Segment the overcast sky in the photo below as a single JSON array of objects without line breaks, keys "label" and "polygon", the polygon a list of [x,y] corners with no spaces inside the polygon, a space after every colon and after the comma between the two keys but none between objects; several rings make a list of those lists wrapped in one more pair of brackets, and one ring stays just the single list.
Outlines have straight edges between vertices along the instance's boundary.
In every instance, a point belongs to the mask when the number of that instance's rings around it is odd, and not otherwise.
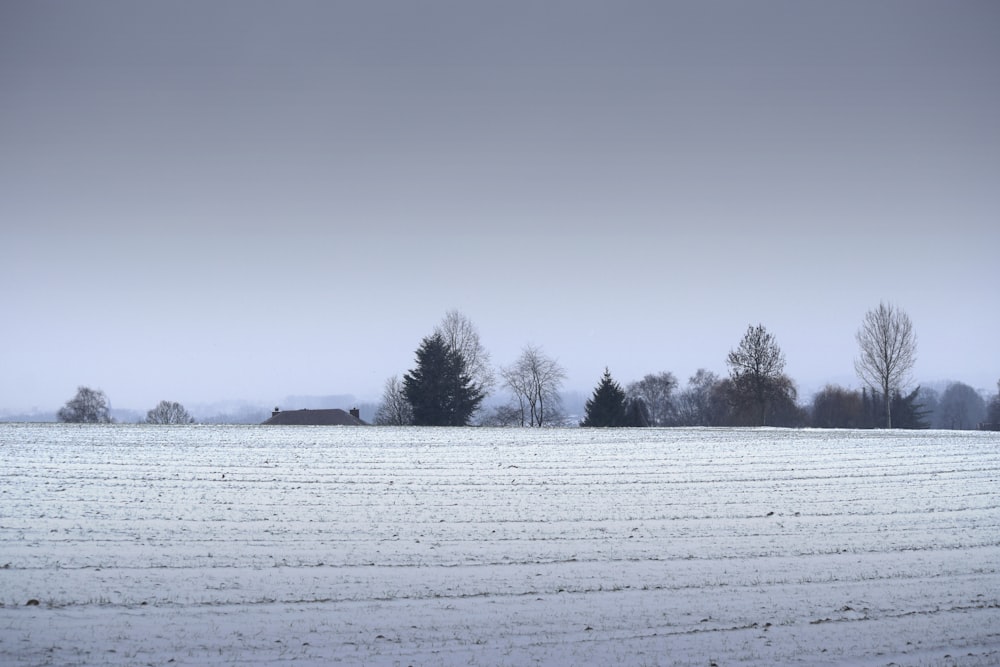
[{"label": "overcast sky", "polygon": [[567,388],[590,393],[606,365],[622,384],[667,369],[684,381],[700,367],[726,374],[725,358],[752,322],[773,332],[803,395],[830,381],[854,387],[855,334],[866,311],[886,299],[910,314],[919,339],[914,381],[960,380],[993,391],[1000,374],[1000,4],[988,1],[734,2],[467,2],[60,2],[5,0],[0,6],[0,285],[3,317],[0,409],[56,409],[83,384],[106,391],[115,406],[147,410],[163,398],[191,403],[236,397],[273,403],[290,394],[346,394],[376,400],[387,377],[413,368],[415,348],[451,308],[473,321],[496,365],[511,364],[526,343],[538,345],[568,370]]}]

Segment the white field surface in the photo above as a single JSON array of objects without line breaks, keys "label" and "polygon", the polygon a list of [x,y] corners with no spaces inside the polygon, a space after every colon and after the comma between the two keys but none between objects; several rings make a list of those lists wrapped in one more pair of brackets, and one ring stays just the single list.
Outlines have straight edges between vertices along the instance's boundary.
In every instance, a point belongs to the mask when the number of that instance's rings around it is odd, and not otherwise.
[{"label": "white field surface", "polygon": [[0,665],[273,665],[282,663],[384,665],[997,665],[1000,658],[1000,433],[759,430],[539,430],[379,428],[87,426],[0,424]]}]

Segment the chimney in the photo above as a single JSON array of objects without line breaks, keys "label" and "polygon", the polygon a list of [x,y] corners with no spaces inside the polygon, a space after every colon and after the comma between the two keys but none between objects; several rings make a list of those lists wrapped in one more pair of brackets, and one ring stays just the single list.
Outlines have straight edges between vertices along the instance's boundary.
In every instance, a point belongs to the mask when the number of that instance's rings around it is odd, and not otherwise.
[{"label": "chimney", "polygon": [[280,412],[280,408],[277,406],[276,405],[272,413],[272,418],[277,416]]},{"label": "chimney", "polygon": [[356,419],[360,420],[360,410],[356,407],[349,410],[349,414]]}]

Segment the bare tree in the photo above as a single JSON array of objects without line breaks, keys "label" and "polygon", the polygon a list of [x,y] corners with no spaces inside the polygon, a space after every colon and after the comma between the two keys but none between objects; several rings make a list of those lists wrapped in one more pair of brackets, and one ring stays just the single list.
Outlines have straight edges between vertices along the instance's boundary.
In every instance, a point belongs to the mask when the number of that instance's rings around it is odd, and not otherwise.
[{"label": "bare tree", "polygon": [[413,414],[412,407],[406,397],[403,384],[395,374],[386,380],[382,400],[374,416],[374,424],[379,425],[408,425],[413,423]]},{"label": "bare tree", "polygon": [[523,426],[521,412],[517,406],[512,404],[501,404],[495,406],[490,410],[485,413],[479,423],[482,426],[504,427]]},{"label": "bare tree", "polygon": [[882,302],[878,308],[867,312],[856,337],[861,355],[855,359],[855,369],[861,380],[870,386],[881,389],[885,405],[886,428],[892,428],[890,397],[893,391],[902,389],[916,360],[916,337],[908,315],[892,305]]},{"label": "bare tree", "polygon": [[694,375],[689,378],[686,388],[678,395],[676,403],[677,410],[676,423],[681,426],[718,426],[724,422],[729,408],[721,398],[721,388],[722,382],[716,374],[701,367]]},{"label": "bare tree", "polygon": [[148,411],[145,422],[148,424],[191,424],[195,421],[180,403],[162,400],[156,407]]},{"label": "bare tree", "polygon": [[490,361],[490,355],[481,342],[478,331],[469,319],[458,310],[452,310],[447,312],[441,324],[437,326],[434,333],[441,335],[447,345],[461,355],[465,363],[465,371],[472,379],[477,388],[483,395],[487,395],[495,384],[495,376]]},{"label": "bare tree", "polygon": [[100,390],[94,390],[88,387],[80,386],[75,397],[67,402],[57,413],[57,417],[60,422],[73,423],[112,423],[113,419],[110,415],[110,404],[104,392]]},{"label": "bare tree", "polygon": [[952,382],[941,395],[934,425],[935,428],[962,430],[974,429],[987,418],[987,402],[969,385],[959,382]]},{"label": "bare tree", "polygon": [[669,372],[662,372],[657,374],[648,374],[642,380],[630,383],[626,389],[627,396],[630,402],[641,401],[648,413],[649,424],[653,426],[667,426],[675,423],[677,410],[674,403],[673,394],[678,384],[674,375]]},{"label": "bare tree", "polygon": [[556,414],[560,401],[559,390],[565,378],[565,371],[556,361],[545,356],[540,347],[528,345],[522,349],[521,356],[512,365],[500,370],[505,384],[514,395],[520,415],[521,426],[542,426]]},{"label": "bare tree", "polygon": [[752,406],[756,413],[755,421],[760,425],[766,425],[769,406],[786,391],[786,379],[782,373],[785,362],[784,356],[773,336],[761,325],[749,326],[737,349],[730,351],[727,360],[730,370],[735,402],[739,404]]}]

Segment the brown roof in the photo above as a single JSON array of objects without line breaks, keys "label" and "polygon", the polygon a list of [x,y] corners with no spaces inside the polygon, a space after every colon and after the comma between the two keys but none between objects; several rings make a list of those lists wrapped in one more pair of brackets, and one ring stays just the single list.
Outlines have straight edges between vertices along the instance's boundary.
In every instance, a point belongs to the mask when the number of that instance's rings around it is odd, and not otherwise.
[{"label": "brown roof", "polygon": [[347,426],[364,425],[364,422],[341,409],[319,409],[315,410],[304,409],[277,412],[262,425],[310,425],[333,426]]}]

